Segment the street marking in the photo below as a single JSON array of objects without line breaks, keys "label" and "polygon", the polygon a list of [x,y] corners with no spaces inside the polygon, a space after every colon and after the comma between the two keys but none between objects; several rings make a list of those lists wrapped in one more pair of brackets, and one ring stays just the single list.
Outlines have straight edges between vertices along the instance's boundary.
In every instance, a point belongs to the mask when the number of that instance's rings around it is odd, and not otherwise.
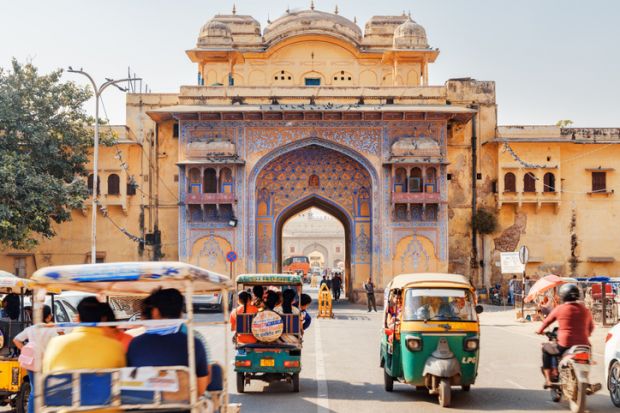
[{"label": "street marking", "polygon": [[526,389],[526,387],[519,384],[509,379],[504,380],[509,384],[520,389]]},{"label": "street marking", "polygon": [[316,320],[316,325],[314,333],[315,339],[316,369],[317,391],[317,413],[329,413],[329,406],[328,389],[326,377],[324,358],[324,354],[322,348],[321,330],[320,328],[321,320]]}]

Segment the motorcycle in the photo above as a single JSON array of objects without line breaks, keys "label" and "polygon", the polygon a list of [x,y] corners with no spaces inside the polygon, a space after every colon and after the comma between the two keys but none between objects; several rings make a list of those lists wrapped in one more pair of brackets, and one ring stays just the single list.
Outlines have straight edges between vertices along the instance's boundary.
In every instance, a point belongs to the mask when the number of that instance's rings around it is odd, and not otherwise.
[{"label": "motorcycle", "polygon": [[490,288],[489,295],[490,300],[491,304],[496,306],[500,306],[503,304],[501,294],[501,286],[498,284],[493,287]]},{"label": "motorcycle", "polygon": [[[569,402],[571,412],[576,413],[583,413],[586,409],[586,396],[591,395],[598,391],[602,387],[600,383],[590,383],[589,378],[592,361],[591,350],[590,346],[582,345],[576,345],[566,350],[559,361],[556,356],[552,365],[551,378],[552,385],[549,387],[552,401],[559,402],[564,398]],[[550,331],[546,331],[545,334],[549,341],[542,345],[549,354],[553,354],[554,349],[557,355],[557,327]]]}]

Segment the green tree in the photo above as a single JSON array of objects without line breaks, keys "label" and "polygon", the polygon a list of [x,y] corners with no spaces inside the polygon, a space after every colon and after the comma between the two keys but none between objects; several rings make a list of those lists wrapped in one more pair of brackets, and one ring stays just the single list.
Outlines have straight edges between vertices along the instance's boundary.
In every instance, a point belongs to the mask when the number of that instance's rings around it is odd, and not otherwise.
[{"label": "green tree", "polygon": [[21,64],[13,60],[11,70],[0,69],[0,245],[24,250],[36,246],[41,237],[50,238],[55,235],[53,223],[61,223],[71,219],[71,209],[82,207],[88,193],[84,178],[86,174],[85,166],[92,143],[92,133],[90,127],[94,120],[84,112],[83,104],[92,96],[88,89],[79,87],[71,82],[61,82],[62,71],[58,70],[41,76],[32,64]]}]

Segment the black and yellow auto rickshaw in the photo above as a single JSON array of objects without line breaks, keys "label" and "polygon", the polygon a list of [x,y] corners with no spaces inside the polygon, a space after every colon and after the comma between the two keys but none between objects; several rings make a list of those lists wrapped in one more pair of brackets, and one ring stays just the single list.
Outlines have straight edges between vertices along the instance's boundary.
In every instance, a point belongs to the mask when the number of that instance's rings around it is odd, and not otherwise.
[{"label": "black and yellow auto rickshaw", "polygon": [[449,406],[451,398],[451,386],[459,386],[467,392],[476,379],[479,359],[480,331],[477,313],[482,312],[482,307],[476,306],[473,287],[464,276],[453,274],[424,273],[399,275],[392,280],[385,289],[384,326],[381,343],[380,362],[384,370],[385,390],[392,392],[395,381],[403,382],[437,395],[441,406]]},{"label": "black and yellow auto rickshaw", "polygon": [[0,294],[2,298],[2,308],[0,312],[0,407],[9,405],[19,413],[25,413],[27,409],[28,397],[30,393],[30,384],[28,378],[27,371],[21,368],[18,361],[19,353],[13,342],[14,337],[31,324],[31,318],[24,305],[24,298],[30,284],[29,280],[20,278],[8,272],[0,271]]}]

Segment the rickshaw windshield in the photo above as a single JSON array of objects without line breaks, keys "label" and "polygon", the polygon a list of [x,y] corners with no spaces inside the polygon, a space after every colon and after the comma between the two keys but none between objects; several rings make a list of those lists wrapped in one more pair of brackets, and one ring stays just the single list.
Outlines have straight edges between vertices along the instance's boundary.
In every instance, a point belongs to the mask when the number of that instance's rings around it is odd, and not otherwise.
[{"label": "rickshaw windshield", "polygon": [[418,288],[420,289],[407,289],[405,297],[404,321],[416,321],[420,320],[427,321],[435,320],[444,321],[476,321],[477,319],[474,307],[474,301],[470,292],[464,289]]}]

